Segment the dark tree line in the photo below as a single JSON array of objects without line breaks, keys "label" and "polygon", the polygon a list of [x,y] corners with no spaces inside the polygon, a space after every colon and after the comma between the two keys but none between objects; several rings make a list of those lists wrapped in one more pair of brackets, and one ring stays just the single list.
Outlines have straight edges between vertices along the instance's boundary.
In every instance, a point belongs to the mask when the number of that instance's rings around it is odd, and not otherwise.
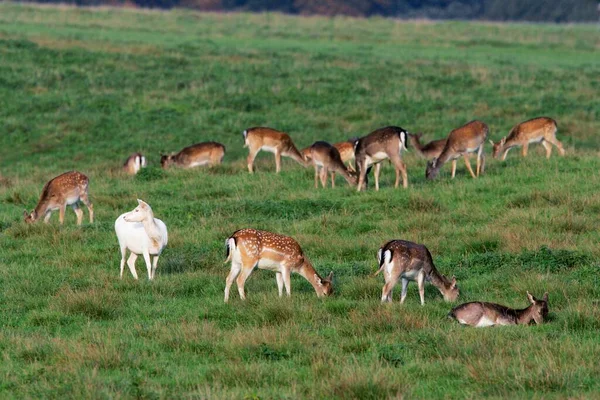
[{"label": "dark tree line", "polygon": [[477,19],[501,21],[527,21],[570,22],[597,21],[599,16],[598,0],[40,0],[44,2],[64,2],[80,5],[123,5],[143,7],[162,8],[182,7],[200,10],[221,11],[247,11],[258,12],[271,11],[295,14],[304,14],[367,16],[376,15],[401,18],[462,19]]}]

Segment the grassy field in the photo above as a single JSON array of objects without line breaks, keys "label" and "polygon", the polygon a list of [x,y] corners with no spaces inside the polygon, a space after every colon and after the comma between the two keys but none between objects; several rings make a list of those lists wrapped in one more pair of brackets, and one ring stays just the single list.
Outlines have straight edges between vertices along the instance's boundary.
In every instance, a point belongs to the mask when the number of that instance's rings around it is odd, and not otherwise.
[{"label": "grassy field", "polygon": [[[599,214],[600,44],[597,26],[403,22],[382,19],[298,18],[278,15],[210,14],[21,6],[1,3],[0,16],[0,398],[501,398],[594,398],[600,393]],[[259,155],[256,175],[246,173],[242,129],[262,124],[289,132],[301,148],[319,139],[334,141],[365,134],[384,125],[398,125],[434,140],[473,118],[488,122],[491,138],[498,141],[516,123],[541,114],[555,118],[568,155],[545,160],[541,146],[533,146],[526,160],[513,150],[505,163],[492,159],[488,144],[486,175],[473,181],[461,163],[453,181],[446,166],[437,182],[425,181],[425,162],[411,151],[406,155],[410,184],[408,190],[393,190],[393,170],[385,164],[381,191],[356,192],[340,179],[335,190],[313,190],[313,172],[285,159],[282,174],[275,175],[272,155]],[[416,286],[411,284],[406,304],[380,305],[381,277],[373,278],[378,247],[393,237],[427,244],[440,272],[458,277],[461,301],[487,300],[519,308],[527,306],[526,289],[538,296],[550,292],[550,317],[547,325],[476,329],[464,328],[444,318],[451,307],[433,287],[427,287],[425,307],[419,305]],[[242,304],[235,289],[230,304],[223,304],[223,287],[230,266],[224,264],[224,238],[243,226],[271,230],[295,237],[321,274],[334,270],[335,296],[318,300],[308,282],[297,276],[292,279],[292,298],[278,299],[274,273],[257,270],[246,284],[248,300]],[[159,263],[156,281],[148,282],[142,260],[138,260],[139,281],[118,278],[120,256],[113,228],[115,217],[136,207],[136,198],[146,199],[169,228],[170,242]],[[73,168],[89,175],[97,222],[77,227],[70,209],[65,223],[25,225],[21,213],[34,207],[46,180]],[[160,170],[159,155],[203,140],[217,140],[228,147],[223,165],[210,170]],[[131,152],[140,150],[148,157],[151,166],[134,178],[123,175],[119,167]]]}]

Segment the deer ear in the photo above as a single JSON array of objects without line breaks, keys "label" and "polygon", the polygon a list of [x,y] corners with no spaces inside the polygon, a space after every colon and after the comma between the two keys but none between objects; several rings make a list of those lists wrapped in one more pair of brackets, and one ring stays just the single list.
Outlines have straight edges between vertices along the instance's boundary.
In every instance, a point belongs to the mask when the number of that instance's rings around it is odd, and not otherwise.
[{"label": "deer ear", "polygon": [[143,208],[147,208],[148,206],[148,204],[142,200],[141,199],[137,199],[139,206],[141,206]]},{"label": "deer ear", "polygon": [[549,296],[548,292],[545,292],[542,299],[543,301],[548,302],[548,296]]},{"label": "deer ear", "polygon": [[535,304],[536,299],[527,291],[527,295],[528,299],[530,302],[530,303]]},{"label": "deer ear", "polygon": [[323,284],[321,278],[316,274],[314,274],[315,282],[316,280],[317,285],[322,286]]},{"label": "deer ear", "polygon": [[29,214],[27,210],[24,210],[24,216],[25,218],[28,217]]},{"label": "deer ear", "polygon": [[501,139],[500,144],[501,146],[505,144],[506,140],[505,136],[504,138]]},{"label": "deer ear", "polygon": [[333,271],[330,271],[330,272],[326,279],[327,281],[331,282],[333,278]]},{"label": "deer ear", "polygon": [[451,287],[452,289],[456,287],[456,283],[457,283],[455,276],[453,276],[451,280]]}]

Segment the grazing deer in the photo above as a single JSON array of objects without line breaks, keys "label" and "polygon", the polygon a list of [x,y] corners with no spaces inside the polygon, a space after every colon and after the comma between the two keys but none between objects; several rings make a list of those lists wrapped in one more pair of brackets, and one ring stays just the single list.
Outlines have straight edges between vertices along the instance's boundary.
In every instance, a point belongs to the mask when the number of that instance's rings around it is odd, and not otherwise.
[{"label": "grazing deer", "polygon": [[[439,157],[435,158],[428,162],[426,170],[426,179],[435,179],[443,165],[450,160],[454,160],[462,156],[463,157],[468,170],[473,178],[478,177],[483,170],[484,160],[484,146],[489,130],[487,125],[481,121],[474,120],[450,132],[443,150]],[[477,153],[476,175],[473,171],[469,159],[469,153]]]},{"label": "grazing deer", "polygon": [[62,226],[64,219],[66,207],[69,204],[73,209],[77,217],[77,225],[81,225],[83,218],[83,210],[79,209],[78,201],[82,201],[86,206],[89,212],[90,223],[93,223],[94,216],[93,205],[89,199],[89,195],[88,190],[89,180],[87,176],[77,171],[70,171],[51,179],[43,188],[39,201],[35,209],[29,214],[25,209],[24,216],[25,222],[30,223],[35,222],[44,215],[44,222],[48,224],[52,211],[59,210],[59,221]]},{"label": "grazing deer", "polygon": [[454,308],[448,315],[448,317],[456,319],[459,323],[476,327],[486,327],[496,325],[509,325],[530,324],[532,320],[537,324],[541,324],[548,314],[548,293],[546,292],[541,300],[537,299],[527,291],[527,297],[531,304],[529,307],[519,310],[509,308],[499,304],[484,302],[471,302],[460,305]]},{"label": "grazing deer", "polygon": [[407,140],[407,131],[400,127],[392,126],[387,127],[378,129],[357,141],[355,147],[355,158],[356,170],[359,176],[358,183],[358,191],[366,188],[366,178],[369,167],[374,164],[376,169],[374,173],[376,190],[379,190],[379,184],[380,162],[388,158],[395,168],[396,176],[395,187],[398,188],[401,173],[404,188],[408,187],[408,181],[406,168],[401,156],[402,151],[406,150]]},{"label": "grazing deer", "polygon": [[399,279],[402,278],[401,305],[405,300],[409,281],[416,281],[418,285],[421,304],[424,305],[424,282],[429,281],[438,289],[443,296],[445,301],[455,301],[459,294],[459,290],[456,284],[456,278],[454,277],[450,280],[438,272],[434,265],[430,252],[424,245],[402,240],[393,240],[388,242],[378,250],[379,269],[375,274],[375,276],[383,270],[384,274],[385,284],[382,291],[382,302],[391,302],[393,290]]},{"label": "grazing deer", "polygon": [[239,294],[242,301],[246,298],[244,288],[245,283],[255,267],[275,271],[279,295],[281,298],[284,285],[287,295],[291,295],[290,276],[291,272],[298,273],[311,283],[315,290],[318,297],[329,296],[333,291],[332,281],[333,273],[332,271],[327,278],[321,278],[303,252],[298,243],[290,237],[269,232],[252,229],[244,229],[234,232],[226,241],[227,258],[225,264],[231,259],[231,269],[226,281],[224,300],[228,302],[230,289],[234,280],[236,280]]},{"label": "grazing deer", "polygon": [[179,153],[161,156],[161,166],[165,169],[172,165],[184,168],[190,168],[207,165],[212,166],[220,164],[224,158],[225,152],[225,146],[216,142],[202,142],[182,149]]},{"label": "grazing deer", "polygon": [[[133,277],[137,280],[138,278],[135,267],[136,260],[139,255],[143,255],[147,268],[148,276],[149,280],[154,279],[157,263],[160,256],[168,241],[168,235],[167,228],[163,221],[154,217],[151,207],[143,201],[138,199],[138,205],[133,211],[120,215],[115,222],[115,229],[119,244],[122,257],[120,264],[120,278],[122,278],[124,270],[126,251],[130,250],[130,255],[127,261],[127,264]],[[150,257],[153,256],[152,264]]]},{"label": "grazing deer", "polygon": [[331,172],[332,188],[335,188],[335,173],[338,172],[345,178],[349,185],[356,185],[357,180],[355,174],[351,173],[344,164],[338,151],[335,147],[328,143],[323,141],[316,141],[309,149],[311,154],[306,158],[312,160],[315,170],[315,188],[318,188],[318,181],[320,176],[321,183],[323,187],[326,187],[328,176],[328,172]]},{"label": "grazing deer", "polygon": [[243,131],[245,143],[244,147],[248,147],[249,151],[247,162],[249,172],[253,174],[253,164],[257,153],[261,150],[274,153],[276,165],[276,172],[279,174],[281,166],[281,156],[289,157],[306,167],[307,163],[302,155],[297,149],[289,135],[285,133],[269,128],[263,127],[254,127]]},{"label": "grazing deer", "polygon": [[521,145],[523,158],[527,156],[529,143],[541,143],[546,151],[546,158],[550,158],[552,150],[552,145],[556,146],[561,156],[564,155],[565,151],[560,141],[556,139],[557,124],[555,120],[547,117],[539,117],[520,123],[512,128],[507,136],[503,138],[497,143],[490,141],[493,147],[493,157],[497,158],[502,154],[501,160],[504,161],[510,149]]},{"label": "grazing deer", "polygon": [[146,159],[140,152],[131,154],[125,162],[123,167],[127,174],[132,175],[136,175],[141,168],[145,168],[147,166]]},{"label": "grazing deer", "polygon": [[339,142],[332,145],[337,149],[340,154],[342,162],[345,164],[347,163],[347,167],[350,172],[355,172],[354,165],[353,167],[352,162],[355,158],[355,153],[354,148],[358,139],[357,138],[353,139],[350,139],[346,141]]}]

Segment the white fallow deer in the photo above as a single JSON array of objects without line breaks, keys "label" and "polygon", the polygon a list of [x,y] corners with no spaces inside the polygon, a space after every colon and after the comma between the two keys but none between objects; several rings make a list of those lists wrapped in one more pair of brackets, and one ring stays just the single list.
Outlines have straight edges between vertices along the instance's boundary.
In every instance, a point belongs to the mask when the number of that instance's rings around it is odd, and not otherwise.
[{"label": "white fallow deer", "polygon": [[276,278],[279,296],[283,295],[284,286],[289,297],[291,293],[291,287],[290,276],[292,272],[300,274],[312,285],[318,297],[329,296],[333,291],[332,281],[333,273],[332,271],[327,278],[322,278],[313,267],[310,261],[305,257],[301,248],[297,242],[290,237],[264,231],[252,229],[241,229],[232,234],[226,241],[227,258],[224,263],[231,261],[231,270],[227,277],[224,295],[224,300],[228,303],[231,284],[236,280],[239,294],[242,300],[246,299],[244,287],[246,281],[255,268],[270,270],[276,273]]},{"label": "white fallow deer", "polygon": [[561,142],[556,139],[557,125],[556,121],[551,118],[545,117],[539,117],[521,123],[513,127],[507,136],[502,139],[497,143],[490,141],[493,147],[493,157],[497,159],[501,155],[501,160],[504,161],[510,149],[514,147],[522,146],[522,153],[523,157],[527,157],[528,147],[530,143],[541,143],[546,151],[546,158],[550,158],[552,150],[552,145],[556,146],[560,154],[564,156],[565,152]]},{"label": "white fallow deer", "polygon": [[204,142],[189,146],[183,149],[178,153],[169,155],[161,155],[161,165],[164,170],[171,166],[175,166],[183,168],[191,168],[199,166],[214,166],[222,163],[225,153],[225,147],[223,144],[215,142]]},{"label": "white fallow deer", "polygon": [[274,153],[276,165],[276,172],[279,173],[281,168],[281,156],[289,157],[306,167],[307,163],[302,155],[298,150],[290,137],[287,133],[281,132],[271,128],[263,127],[254,127],[243,131],[245,145],[249,150],[249,154],[247,160],[248,171],[252,174],[254,170],[253,166],[255,158],[259,151],[262,150],[269,152]]},{"label": "white fallow deer", "polygon": [[[168,241],[168,235],[167,228],[163,221],[154,217],[151,207],[145,202],[138,199],[138,206],[133,211],[120,215],[115,222],[115,229],[119,244],[122,257],[120,264],[120,277],[123,277],[126,253],[127,249],[131,253],[127,261],[127,264],[134,278],[138,279],[135,267],[135,263],[138,256],[142,255],[146,264],[149,280],[154,279],[158,260]],[[153,257],[151,264],[151,256]]]},{"label": "white fallow deer", "polygon": [[147,167],[146,159],[140,152],[131,154],[124,164],[123,167],[126,173],[130,175],[136,175],[141,169]]},{"label": "white fallow deer", "polygon": [[542,299],[537,299],[527,291],[527,297],[531,305],[524,309],[513,309],[499,304],[484,302],[471,302],[460,305],[454,308],[447,316],[452,318],[465,325],[469,325],[475,327],[485,327],[497,325],[525,325],[529,324],[533,321],[537,324],[542,324],[548,313],[548,293],[545,293]]},{"label": "white fallow deer", "polygon": [[337,148],[326,142],[322,141],[317,141],[309,149],[309,154],[306,158],[310,159],[314,166],[315,170],[315,188],[318,188],[318,182],[319,178],[324,189],[326,186],[328,177],[328,173],[331,173],[332,188],[335,188],[335,173],[338,172],[351,186],[356,185],[357,181],[356,175],[348,170],[342,160]]},{"label": "white fallow deer", "polygon": [[374,131],[357,141],[355,147],[355,160],[356,170],[358,174],[358,191],[366,188],[367,173],[370,166],[375,165],[375,188],[379,191],[379,178],[381,162],[388,158],[394,166],[396,174],[395,187],[399,187],[400,175],[402,175],[403,185],[405,189],[408,185],[408,180],[406,168],[401,155],[402,151],[406,150],[407,142],[407,131],[400,127],[392,126],[388,126]]},{"label": "white fallow deer", "polygon": [[[468,170],[473,178],[478,177],[483,170],[484,160],[484,146],[489,130],[487,125],[483,122],[478,120],[474,120],[450,132],[443,150],[439,157],[428,162],[426,170],[426,179],[435,179],[443,165],[450,160],[454,160],[462,156],[463,157]],[[469,159],[469,153],[477,153],[477,158],[476,173],[473,172]]]},{"label": "white fallow deer", "polygon": [[402,280],[401,305],[405,300],[409,281],[417,281],[421,303],[424,306],[424,282],[428,281],[436,287],[443,296],[445,301],[455,301],[459,295],[459,290],[457,286],[455,276],[450,280],[438,272],[433,262],[432,257],[429,251],[424,245],[402,240],[393,240],[388,242],[379,249],[378,253],[379,269],[375,274],[375,277],[382,270],[384,274],[385,284],[382,290],[381,302],[392,302],[392,291],[400,278]]},{"label": "white fallow deer", "polygon": [[89,199],[88,193],[89,181],[88,176],[76,171],[71,171],[60,175],[47,182],[42,191],[39,202],[34,210],[29,214],[26,210],[24,213],[25,222],[30,223],[37,221],[39,218],[44,217],[44,222],[48,224],[52,211],[59,210],[59,223],[63,225],[66,207],[70,205],[73,209],[77,217],[77,225],[81,225],[83,218],[83,211],[79,207],[78,202],[81,201],[85,204],[89,212],[90,223],[93,223],[94,217],[93,205]]}]

